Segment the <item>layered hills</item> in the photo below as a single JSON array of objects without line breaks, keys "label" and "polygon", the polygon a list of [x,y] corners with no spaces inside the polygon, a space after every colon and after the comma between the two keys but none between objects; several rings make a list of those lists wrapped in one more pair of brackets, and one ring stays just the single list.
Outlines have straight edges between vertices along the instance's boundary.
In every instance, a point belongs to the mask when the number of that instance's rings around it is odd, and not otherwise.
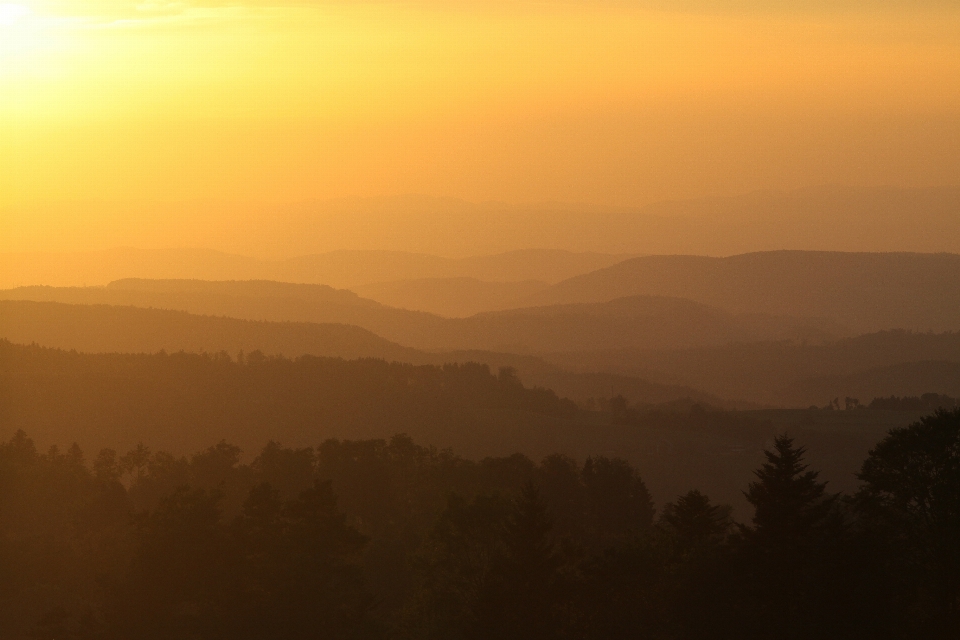
[{"label": "layered hills", "polygon": [[[87,351],[246,351],[350,357],[368,356],[424,364],[471,360],[516,368],[525,382],[549,387],[576,400],[624,395],[634,401],[668,401],[683,397],[788,406],[822,405],[839,396],[871,397],[932,392],[960,396],[950,363],[960,362],[955,331],[960,327],[960,256],[949,254],[856,254],[782,251],[729,257],[663,256],[635,258],[548,286],[531,282],[518,307],[455,317],[398,308],[331,286],[259,280],[227,281],[124,279],[99,287],[23,287],[0,292],[5,338]],[[522,287],[502,282],[495,287],[477,280],[422,279],[356,288],[399,300],[430,291],[422,300],[449,308],[502,304]],[[95,312],[75,307],[12,305],[12,300],[105,306]],[[145,313],[150,309],[188,313]]]},{"label": "layered hills", "polygon": [[455,277],[400,280],[355,286],[350,289],[362,296],[390,306],[428,312],[445,317],[466,317],[486,311],[514,308],[522,305],[524,299],[546,288],[548,283],[538,280],[529,280],[514,282],[484,281],[475,278]]},{"label": "layered hills", "polygon": [[[89,450],[106,446],[128,448],[143,440],[168,450],[187,451],[225,438],[251,451],[273,438],[295,446],[313,445],[328,438],[385,438],[403,432],[437,446],[458,446],[480,456],[513,451],[518,439],[550,435],[547,426],[569,424],[577,407],[548,391],[524,388],[516,379],[495,376],[483,364],[423,366],[370,359],[347,360],[307,356],[296,359],[249,357],[236,362],[225,356],[178,353],[140,354],[87,354],[12,344],[0,339],[0,438],[7,440],[20,428],[47,442],[78,441]],[[564,437],[576,436],[573,428]]]},{"label": "layered hills", "polygon": [[212,353],[225,352],[233,356],[242,351],[293,355],[312,354],[350,359],[361,358],[377,358],[407,362],[417,362],[423,359],[417,350],[398,345],[357,326],[333,323],[269,322],[196,315],[180,311],[96,304],[70,304],[23,301],[0,301],[0,336],[15,343],[36,344],[91,353],[155,353],[162,350]]},{"label": "layered hills", "polygon": [[864,401],[890,395],[918,395],[929,392],[959,396],[960,385],[956,370],[960,367],[960,332],[929,333],[894,330],[829,341],[819,344],[791,341],[736,343],[715,347],[661,350],[634,350],[557,353],[544,356],[549,362],[574,371],[596,371],[613,372],[671,384],[690,385],[723,397],[735,397],[768,404],[791,406],[822,405],[835,397],[852,396]]},{"label": "layered hills", "polygon": [[[662,504],[696,485],[729,504],[743,505],[743,481],[762,460],[762,449],[773,435],[796,427],[800,412],[706,411],[701,407],[633,411],[626,414],[582,410],[547,390],[525,387],[508,373],[498,375],[479,364],[431,366],[306,356],[295,359],[248,357],[238,362],[224,356],[180,353],[138,354],[87,354],[0,342],[0,441],[8,442],[19,428],[27,432],[43,447],[77,442],[88,453],[107,446],[124,452],[142,442],[151,448],[174,453],[168,460],[224,440],[252,455],[268,440],[294,447],[313,446],[329,438],[389,438],[401,432],[436,448],[452,447],[477,458],[523,453],[535,460],[556,452],[581,459],[594,455],[623,457],[639,465],[654,499]],[[886,411],[819,411],[802,433],[801,443],[812,445],[811,460],[839,490],[855,488],[853,474],[866,452],[889,427],[902,426],[917,415]],[[525,461],[515,456],[502,462],[504,472]]]},{"label": "layered hills", "polygon": [[0,253],[0,287],[43,285],[54,286],[72,286],[103,285],[117,279],[271,280],[298,283],[323,284],[338,288],[406,280],[471,278],[485,282],[520,282],[532,280],[553,283],[617,263],[629,255],[532,249],[460,258],[449,258],[414,252],[378,250],[340,250],[281,259],[261,259],[204,249],[168,249],[148,250],[119,248],[102,251],[13,253]]},{"label": "layered hills", "polygon": [[295,357],[305,355],[350,359],[371,358],[421,365],[474,362],[486,364],[495,371],[502,367],[514,368],[525,384],[553,389],[564,396],[579,400],[621,394],[634,402],[659,403],[685,398],[721,406],[740,406],[688,387],[657,384],[630,375],[586,372],[570,372],[535,357],[484,351],[427,352],[399,345],[356,326],[334,323],[294,322],[276,322],[197,314],[161,309],[99,304],[71,304],[17,300],[0,300],[0,337],[18,344],[35,344],[89,353],[156,353],[160,351],[236,355],[258,351],[268,356]]},{"label": "layered hills", "polygon": [[537,353],[553,351],[552,345],[579,345],[580,349],[638,348],[673,348],[726,344],[731,342],[830,336],[845,333],[845,328],[819,319],[780,317],[762,314],[733,314],[714,307],[676,297],[640,295],[614,299],[606,302],[549,305],[478,314],[469,318],[450,321],[448,325],[453,331],[445,337],[451,347],[460,342],[470,342],[480,348]]},{"label": "layered hills", "polygon": [[24,287],[0,292],[0,299],[57,302],[72,304],[98,304],[184,311],[199,315],[224,316],[248,320],[284,322],[337,323],[360,327],[391,340],[399,340],[410,346],[422,346],[422,337],[431,335],[442,326],[444,319],[430,314],[392,308],[358,296],[351,291],[335,289],[325,285],[298,284],[267,281],[244,281],[156,280],[127,279],[111,283],[105,287]]},{"label": "layered hills", "polygon": [[819,319],[778,317],[764,314],[735,314],[684,299],[661,296],[636,296],[599,303],[584,303],[525,308],[478,314],[465,318],[448,318],[390,307],[360,297],[351,292],[320,285],[303,285],[264,281],[233,282],[121,280],[104,287],[65,288],[27,287],[0,292],[0,299],[66,302],[73,304],[102,304],[160,308],[255,320],[354,324],[399,344],[423,350],[487,350],[529,353],[573,350],[648,348],[671,348],[724,344],[734,341],[816,338],[845,334],[845,327]]},{"label": "layered hills", "polygon": [[629,259],[612,266],[566,280],[532,295],[524,302],[528,305],[547,305],[602,302],[626,296],[653,295],[680,297],[736,313],[761,313],[785,316],[830,318],[857,333],[899,328],[906,329],[944,331],[960,329],[960,255],[948,254],[811,252],[807,251],[774,251],[717,258],[698,256],[652,256]]}]

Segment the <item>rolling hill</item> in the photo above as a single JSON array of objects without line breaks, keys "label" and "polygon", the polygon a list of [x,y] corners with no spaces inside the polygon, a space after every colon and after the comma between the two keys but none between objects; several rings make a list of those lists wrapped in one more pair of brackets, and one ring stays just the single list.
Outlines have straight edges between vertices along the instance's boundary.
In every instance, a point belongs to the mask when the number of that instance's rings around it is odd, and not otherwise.
[{"label": "rolling hill", "polygon": [[[449,447],[475,458],[523,453],[535,460],[556,452],[582,459],[589,455],[619,456],[637,463],[650,490],[660,505],[696,485],[730,504],[744,505],[741,488],[763,458],[761,450],[773,435],[795,429],[800,412],[705,411],[702,407],[642,408],[636,421],[622,422],[608,413],[578,410],[549,392],[523,387],[480,366],[418,366],[374,360],[346,360],[314,357],[236,361],[221,357],[192,354],[87,354],[12,344],[0,338],[0,442],[7,442],[21,428],[43,448],[56,444],[66,450],[76,441],[91,459],[102,446],[125,451],[142,442],[152,449],[183,455],[225,440],[252,455],[271,439],[289,447],[315,446],[328,438],[388,438],[404,432],[426,446]],[[802,443],[811,443],[811,460],[837,488],[856,488],[853,474],[866,452],[888,428],[909,423],[917,414],[864,411],[826,411],[800,433]]]},{"label": "rolling hill", "polygon": [[852,253],[793,251],[775,251],[716,258],[697,256],[653,256],[630,259],[610,267],[569,279],[534,294],[524,301],[528,306],[603,302],[627,296],[652,295],[681,297],[735,313],[761,313],[784,316],[830,318],[849,327],[855,334],[898,328],[920,330],[947,331],[960,329],[960,254]]},{"label": "rolling hill", "polygon": [[847,333],[843,326],[814,319],[781,318],[762,314],[733,314],[683,299],[654,296],[637,296],[596,304],[570,304],[489,312],[465,318],[450,318],[389,307],[344,291],[320,285],[305,285],[266,281],[218,282],[179,280],[158,281],[127,279],[103,287],[70,288],[28,287],[0,292],[0,298],[90,304],[128,305],[186,311],[199,314],[227,316],[251,320],[340,323],[359,326],[391,341],[421,350],[485,350],[530,353],[572,350],[643,348],[670,348],[724,344],[733,341],[836,337]]},{"label": "rolling hill", "polygon": [[446,317],[466,317],[483,312],[517,307],[523,299],[547,287],[547,283],[537,280],[510,282],[485,281],[474,278],[461,277],[457,278],[432,278],[391,281],[355,286],[351,289],[363,297],[394,307],[427,312]]},{"label": "rolling hill", "polygon": [[633,402],[658,403],[687,398],[721,407],[743,407],[743,403],[732,403],[689,387],[657,384],[630,376],[567,371],[531,356],[480,351],[426,352],[398,345],[359,327],[335,323],[273,322],[191,314],[186,312],[124,306],[89,305],[9,300],[0,300],[0,338],[21,344],[32,344],[90,353],[155,353],[159,351],[215,354],[222,351],[234,358],[239,352],[261,351],[267,355],[373,358],[422,365],[439,365],[454,362],[475,362],[487,364],[495,371],[501,367],[514,367],[524,384],[554,389],[561,395],[578,401],[621,394]]},{"label": "rolling hill", "polygon": [[267,354],[301,355],[306,353],[341,358],[378,358],[407,362],[420,361],[423,357],[415,350],[395,344],[359,327],[334,323],[268,322],[196,315],[180,311],[141,308],[130,306],[84,305],[22,301],[0,301],[0,336],[15,343],[36,343],[44,346],[94,353],[155,353],[161,350],[216,353],[223,351],[234,357],[238,352],[259,350]]},{"label": "rolling hill", "polygon": [[853,397],[866,404],[875,398],[894,396],[909,396],[918,397],[927,393],[935,393],[952,397],[960,397],[960,361],[926,360],[914,362],[906,362],[872,368],[848,374],[816,377],[800,380],[790,386],[785,396],[794,398],[794,405],[802,406],[805,402],[821,405],[833,396],[843,402],[846,397]]},{"label": "rolling hill", "polygon": [[60,302],[72,304],[99,304],[184,311],[195,314],[277,322],[337,323],[358,326],[394,341],[398,338],[408,345],[423,344],[424,338],[440,330],[444,322],[443,318],[424,313],[392,308],[360,297],[350,291],[334,289],[325,285],[297,284],[268,281],[247,281],[153,280],[128,279],[113,282],[104,287],[24,287],[0,292],[0,299]]},{"label": "rolling hill", "polygon": [[[743,402],[780,406],[822,405],[834,397],[854,396],[866,401],[876,396],[933,392],[958,395],[944,369],[929,363],[960,362],[960,334],[891,331],[846,338],[843,326],[823,320],[801,320],[762,314],[735,314],[688,300],[657,296],[635,296],[602,303],[580,303],[508,310],[452,319],[397,309],[331,287],[262,281],[230,282],[124,280],[99,288],[29,288],[0,292],[0,297],[68,302],[72,305],[1,307],[0,326],[11,340],[89,351],[152,352],[162,348],[172,351],[246,351],[350,357],[367,356],[423,364],[475,360],[496,367],[514,365],[524,383],[546,387],[579,401],[621,394],[635,402],[664,402],[688,396],[723,407]],[[928,370],[920,387],[905,378],[898,383],[888,375],[884,384],[870,384],[873,369],[911,364]],[[96,312],[73,307],[77,304],[110,304]],[[185,311],[209,317],[179,313],[164,316],[158,309]]]},{"label": "rolling hill", "polygon": [[727,344],[736,341],[755,341],[843,335],[847,330],[836,324],[813,319],[786,318],[759,314],[734,314],[681,298],[639,295],[598,303],[577,303],[524,308],[478,314],[472,317],[447,321],[446,348],[463,348],[458,345],[467,344],[474,348],[525,353],[543,353],[557,350],[558,346],[573,350],[648,348],[673,348]]},{"label": "rolling hill", "polygon": [[84,252],[25,252],[0,254],[0,287],[36,286],[94,286],[125,278],[227,280],[274,280],[297,283],[323,284],[337,288],[348,288],[359,285],[400,280],[422,279],[469,278],[493,282],[513,282],[536,280],[552,283],[614,264],[630,255],[530,249],[461,258],[449,258],[421,253],[379,250],[340,250],[283,259],[260,259],[203,249],[146,249],[119,248],[107,250]]},{"label": "rolling hill", "polygon": [[723,397],[734,397],[761,403],[786,406],[822,405],[835,397],[855,396],[865,403],[875,397],[891,395],[915,395],[931,392],[960,395],[953,367],[960,362],[960,332],[926,333],[896,330],[863,335],[817,344],[789,341],[730,344],[716,347],[669,350],[634,350],[557,353],[544,356],[548,361],[571,371],[616,373],[666,384],[692,386]]}]

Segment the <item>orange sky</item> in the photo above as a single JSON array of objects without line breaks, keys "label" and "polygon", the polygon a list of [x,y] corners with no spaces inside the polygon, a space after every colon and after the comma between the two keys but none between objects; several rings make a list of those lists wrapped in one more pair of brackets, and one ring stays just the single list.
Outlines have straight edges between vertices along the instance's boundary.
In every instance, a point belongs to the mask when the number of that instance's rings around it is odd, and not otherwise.
[{"label": "orange sky", "polygon": [[[920,186],[960,184],[960,12],[945,2],[853,1],[843,10],[797,8],[819,3],[787,2],[775,10],[753,8],[770,3],[688,0],[683,11],[663,11],[668,2],[270,2],[188,2],[104,0],[0,0],[0,250],[86,247],[98,242],[158,246],[177,245],[177,220],[200,218],[211,230],[230,224],[235,208],[274,215],[282,203],[414,193],[516,203],[554,201],[633,206],[659,200],[824,184]],[[90,234],[65,237],[56,230],[83,226]]]}]

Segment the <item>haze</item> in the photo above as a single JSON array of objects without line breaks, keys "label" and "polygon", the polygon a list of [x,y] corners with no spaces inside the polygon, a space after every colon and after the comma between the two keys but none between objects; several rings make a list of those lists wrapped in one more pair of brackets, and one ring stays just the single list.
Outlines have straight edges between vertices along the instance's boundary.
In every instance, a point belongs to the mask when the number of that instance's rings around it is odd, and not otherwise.
[{"label": "haze", "polygon": [[[0,251],[193,246],[260,255],[289,256],[323,249],[393,249],[459,255],[542,246],[576,249],[568,240],[538,243],[503,232],[497,246],[453,247],[424,227],[411,237],[366,239],[370,226],[350,226],[354,200],[420,194],[536,212],[547,222],[556,210],[632,210],[656,202],[833,184],[868,187],[956,186],[960,157],[960,11],[950,2],[717,2],[280,2],[126,2],[122,0],[17,0],[0,8]],[[236,229],[240,225],[263,237],[264,220],[281,229],[308,227],[317,247],[268,236],[258,245]]]},{"label": "haze", "polygon": [[0,0],[0,640],[457,640],[957,639],[960,621],[960,1],[930,0]]}]

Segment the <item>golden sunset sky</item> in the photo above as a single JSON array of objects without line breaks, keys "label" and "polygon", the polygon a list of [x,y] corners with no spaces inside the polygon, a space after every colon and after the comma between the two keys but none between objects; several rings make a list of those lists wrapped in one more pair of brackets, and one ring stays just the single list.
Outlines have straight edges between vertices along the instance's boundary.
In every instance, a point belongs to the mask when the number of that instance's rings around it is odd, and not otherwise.
[{"label": "golden sunset sky", "polygon": [[286,204],[414,193],[511,204],[559,202],[631,207],[656,201],[825,184],[915,186],[960,185],[960,10],[955,2],[888,0],[837,2],[684,1],[425,2],[224,1],[0,0],[0,251],[130,244],[176,246],[178,225],[187,220],[215,231],[242,215],[281,215]]}]

